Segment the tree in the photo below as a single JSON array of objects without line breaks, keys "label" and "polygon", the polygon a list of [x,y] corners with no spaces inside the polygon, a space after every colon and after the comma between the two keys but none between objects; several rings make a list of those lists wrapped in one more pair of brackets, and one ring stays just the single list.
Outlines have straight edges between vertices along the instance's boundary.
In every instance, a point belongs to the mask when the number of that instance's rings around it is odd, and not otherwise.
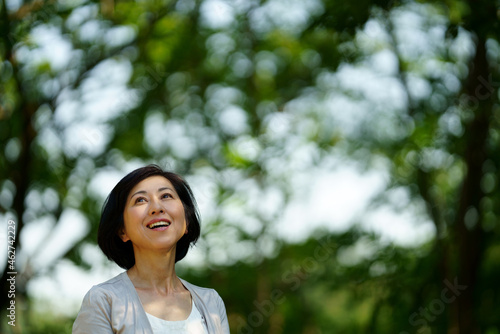
[{"label": "tree", "polygon": [[[394,187],[406,187],[414,197],[424,201],[430,218],[435,225],[436,233],[435,243],[436,267],[439,271],[439,282],[456,280],[466,288],[456,303],[451,303],[448,333],[480,333],[477,309],[479,292],[483,283],[478,279],[482,270],[484,254],[490,242],[495,239],[495,222],[498,212],[488,205],[498,199],[496,182],[490,178],[497,168],[498,145],[496,141],[498,123],[494,115],[498,104],[498,73],[494,64],[491,47],[498,44],[497,38],[498,26],[494,2],[472,1],[467,3],[451,3],[429,2],[450,20],[443,41],[445,46],[437,48],[434,61],[438,62],[433,72],[418,69],[429,59],[425,56],[417,60],[400,48],[405,42],[399,39],[392,23],[398,17],[391,13],[382,16],[387,25],[387,32],[391,37],[392,49],[398,60],[399,67],[398,76],[406,92],[407,100],[405,108],[399,111],[399,129],[402,137],[392,138],[374,132],[374,137],[364,141],[371,152],[381,153],[388,158]],[[452,43],[465,29],[472,39],[470,55],[464,61],[453,55]],[[460,80],[460,89],[453,89],[441,70],[447,65],[464,67],[463,74],[456,77]],[[429,92],[420,98],[415,96],[411,85],[416,76],[427,81]],[[460,11],[458,6],[466,6]],[[355,142],[357,150],[361,146]]]}]

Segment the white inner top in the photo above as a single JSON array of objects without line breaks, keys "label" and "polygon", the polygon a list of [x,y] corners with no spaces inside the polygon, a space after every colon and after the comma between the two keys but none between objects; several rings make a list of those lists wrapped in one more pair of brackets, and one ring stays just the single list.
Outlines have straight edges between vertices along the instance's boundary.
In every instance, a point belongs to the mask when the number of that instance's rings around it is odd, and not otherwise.
[{"label": "white inner top", "polygon": [[192,301],[192,307],[191,312],[187,319],[179,321],[169,321],[162,319],[156,317],[146,312],[146,314],[153,330],[153,334],[166,334],[170,333],[187,334],[208,334],[201,315],[199,311]]}]

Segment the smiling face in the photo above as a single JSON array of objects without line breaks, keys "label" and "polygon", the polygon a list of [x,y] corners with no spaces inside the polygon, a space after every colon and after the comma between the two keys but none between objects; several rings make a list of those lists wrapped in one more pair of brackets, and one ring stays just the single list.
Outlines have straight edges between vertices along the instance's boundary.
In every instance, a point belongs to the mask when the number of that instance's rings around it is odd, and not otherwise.
[{"label": "smiling face", "polygon": [[125,242],[130,240],[134,248],[134,252],[146,250],[175,250],[176,243],[187,231],[187,227],[184,208],[183,204],[171,182],[163,176],[152,176],[141,181],[131,190],[126,203],[123,216],[124,220],[124,228],[119,237]]}]

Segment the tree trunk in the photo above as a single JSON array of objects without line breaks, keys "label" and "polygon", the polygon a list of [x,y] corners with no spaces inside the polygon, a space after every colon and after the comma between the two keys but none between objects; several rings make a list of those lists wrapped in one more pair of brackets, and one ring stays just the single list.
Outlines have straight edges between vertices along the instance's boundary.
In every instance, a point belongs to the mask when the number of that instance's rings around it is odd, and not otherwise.
[{"label": "tree trunk", "polygon": [[486,42],[484,38],[478,37],[475,55],[471,63],[468,81],[464,87],[467,98],[468,106],[474,109],[474,117],[467,126],[464,136],[465,141],[464,156],[467,171],[461,190],[456,225],[456,240],[458,244],[458,276],[446,278],[451,282],[455,280],[462,286],[466,286],[451,307],[453,316],[450,326],[449,333],[464,333],[471,334],[480,332],[476,320],[474,309],[478,271],[483,253],[482,243],[484,236],[480,206],[480,202],[484,195],[480,185],[483,174],[482,169],[484,163],[488,158],[486,147],[489,129],[489,123],[492,113],[495,95],[492,85],[488,83],[491,79],[491,75],[486,56]]}]

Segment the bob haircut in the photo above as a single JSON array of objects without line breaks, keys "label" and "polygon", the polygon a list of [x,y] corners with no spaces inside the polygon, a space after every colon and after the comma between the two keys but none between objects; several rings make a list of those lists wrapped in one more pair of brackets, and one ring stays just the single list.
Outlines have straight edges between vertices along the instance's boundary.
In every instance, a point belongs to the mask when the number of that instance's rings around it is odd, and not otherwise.
[{"label": "bob haircut", "polygon": [[138,169],[131,172],[119,181],[107,198],[103,206],[97,236],[98,245],[106,256],[124,269],[129,269],[135,265],[135,258],[133,248],[131,241],[123,242],[119,235],[120,231],[124,228],[124,211],[127,199],[131,190],[140,182],[145,179],[154,176],[163,176],[172,183],[184,207],[186,221],[188,228],[188,232],[177,242],[176,249],[175,263],[185,257],[191,244],[195,244],[200,234],[200,220],[196,202],[191,189],[188,184],[182,177],[175,173],[162,170],[158,165],[149,165]]}]

